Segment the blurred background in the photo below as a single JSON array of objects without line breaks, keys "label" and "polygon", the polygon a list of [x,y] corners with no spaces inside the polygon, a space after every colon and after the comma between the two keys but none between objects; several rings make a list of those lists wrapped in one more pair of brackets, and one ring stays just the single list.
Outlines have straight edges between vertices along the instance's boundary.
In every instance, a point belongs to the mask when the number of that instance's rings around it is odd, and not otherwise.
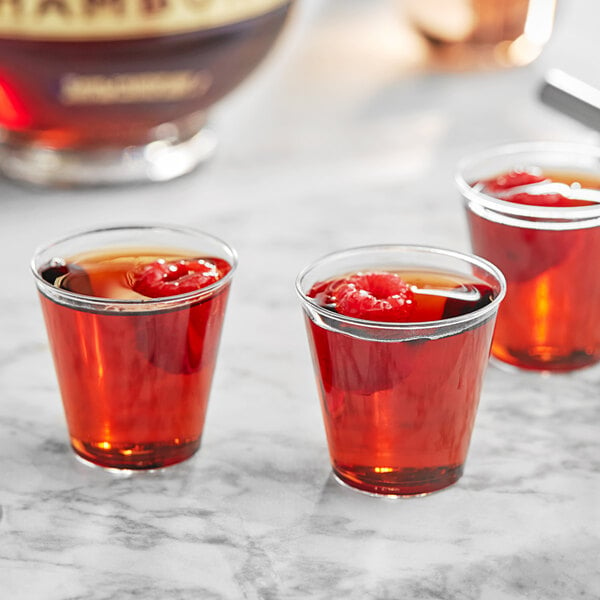
[{"label": "blurred background", "polygon": [[[515,599],[597,598],[598,523],[596,462],[598,376],[592,372],[543,380],[489,370],[465,475],[456,489],[419,502],[378,504],[371,498],[348,495],[329,480],[328,457],[303,325],[293,286],[298,270],[327,252],[368,243],[419,243],[469,251],[466,223],[453,177],[459,159],[503,142],[533,140],[600,142],[598,132],[539,102],[539,89],[549,69],[559,69],[600,88],[598,32],[600,4],[597,0],[471,0],[297,0],[279,38],[255,71],[208,111],[208,123],[218,142],[213,157],[187,175],[169,181],[93,187],[43,187],[0,179],[0,245],[3,255],[0,295],[0,507],[0,588],[10,597],[25,599],[165,597],[256,598],[396,598],[399,590],[414,598]],[[140,221],[190,225],[225,239],[239,252],[240,264],[232,290],[202,448],[186,466],[154,478],[112,479],[78,464],[72,457],[29,262],[35,247],[75,230]],[[0,70],[14,65],[15,53],[0,43]],[[41,72],[57,57],[37,49]],[[535,8],[530,21],[523,17],[528,6]]]}]

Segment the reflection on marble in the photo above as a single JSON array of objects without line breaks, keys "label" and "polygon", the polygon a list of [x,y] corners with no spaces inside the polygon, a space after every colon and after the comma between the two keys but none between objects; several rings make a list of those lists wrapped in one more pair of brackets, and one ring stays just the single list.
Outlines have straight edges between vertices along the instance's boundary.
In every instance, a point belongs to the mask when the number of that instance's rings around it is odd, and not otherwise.
[{"label": "reflection on marble", "polygon": [[[593,0],[565,5],[553,40],[540,60],[526,69],[502,72],[435,74],[406,59],[392,70],[388,44],[384,64],[355,71],[360,44],[324,54],[328,41],[353,39],[368,21],[356,17],[368,5],[357,0],[307,1],[296,28],[261,72],[222,107],[215,124],[222,146],[214,161],[191,176],[164,185],[84,191],[42,191],[0,182],[0,242],[3,252],[0,334],[0,598],[24,600],[206,599],[223,600],[338,599],[595,600],[600,597],[600,434],[600,368],[550,377],[489,368],[465,473],[456,486],[425,498],[394,500],[369,497],[339,486],[332,479],[302,319],[292,284],[299,269],[325,252],[351,245],[391,241],[423,243],[468,250],[465,222],[451,179],[458,158],[507,139],[568,139],[598,142],[598,135],[536,103],[536,83],[549,65],[582,76],[596,73],[595,29],[600,9]],[[28,262],[36,245],[74,229],[140,220],[188,224],[223,237],[239,251],[240,263],[232,291],[202,448],[191,461],[159,472],[119,476],[77,462],[69,448],[60,401]],[[371,0],[381,16],[386,2]]]}]

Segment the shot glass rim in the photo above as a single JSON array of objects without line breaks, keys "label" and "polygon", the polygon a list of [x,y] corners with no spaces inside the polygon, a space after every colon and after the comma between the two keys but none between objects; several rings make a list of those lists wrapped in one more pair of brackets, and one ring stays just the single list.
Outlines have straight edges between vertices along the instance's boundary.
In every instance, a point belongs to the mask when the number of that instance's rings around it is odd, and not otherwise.
[{"label": "shot glass rim", "polygon": [[600,217],[600,203],[594,205],[574,207],[555,207],[528,205],[520,204],[503,200],[476,190],[467,181],[463,174],[466,169],[486,160],[522,153],[547,153],[558,152],[576,154],[591,157],[595,156],[600,162],[600,147],[592,144],[573,142],[553,142],[534,141],[530,142],[517,142],[497,145],[463,157],[458,163],[455,175],[455,182],[460,192],[466,199],[491,210],[516,217],[535,218],[543,220],[585,220]]},{"label": "shot glass rim", "polygon": [[[51,289],[53,293],[67,299],[78,302],[83,302],[97,306],[148,306],[167,305],[183,303],[200,296],[206,296],[230,282],[238,264],[238,258],[235,249],[219,237],[194,228],[176,225],[144,223],[144,224],[120,224],[88,229],[78,230],[65,235],[48,243],[37,246],[30,261],[30,268],[38,284],[45,288]],[[204,236],[221,245],[229,255],[230,271],[217,281],[202,288],[181,294],[156,298],[124,299],[115,299],[96,296],[89,296],[54,286],[43,278],[36,267],[36,258],[53,247],[82,236],[122,230],[158,230],[195,236]]]},{"label": "shot glass rim", "polygon": [[[320,315],[347,324],[383,330],[415,330],[438,329],[446,325],[450,327],[455,325],[469,322],[495,312],[506,294],[507,285],[505,277],[499,268],[489,261],[476,255],[461,252],[440,247],[414,244],[375,244],[348,248],[329,253],[312,262],[302,269],[296,279],[295,285],[296,291],[303,303],[308,305]],[[372,250],[385,251],[400,250],[404,252],[411,252],[441,255],[458,259],[481,268],[496,279],[500,288],[498,295],[487,305],[468,313],[454,317],[430,321],[406,322],[385,322],[356,318],[340,314],[322,306],[303,292],[301,284],[305,276],[313,269],[327,261],[346,256],[367,252]]]}]

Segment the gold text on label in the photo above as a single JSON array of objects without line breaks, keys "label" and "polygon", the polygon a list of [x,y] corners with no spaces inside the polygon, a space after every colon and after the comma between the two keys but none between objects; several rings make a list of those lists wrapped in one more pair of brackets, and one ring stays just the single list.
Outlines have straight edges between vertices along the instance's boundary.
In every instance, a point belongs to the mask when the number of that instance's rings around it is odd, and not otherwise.
[{"label": "gold text on label", "polygon": [[288,4],[291,0],[0,0],[0,38],[18,38],[48,40],[78,40],[123,39],[180,33],[223,26],[256,17]]},{"label": "gold text on label", "polygon": [[110,75],[91,75],[69,74],[64,76],[60,82],[60,99],[63,104],[70,105],[99,104],[119,104],[149,102],[163,102],[176,101],[199,97],[205,94],[211,85],[212,79],[209,73],[202,71],[181,70],[177,71],[114,74]]}]

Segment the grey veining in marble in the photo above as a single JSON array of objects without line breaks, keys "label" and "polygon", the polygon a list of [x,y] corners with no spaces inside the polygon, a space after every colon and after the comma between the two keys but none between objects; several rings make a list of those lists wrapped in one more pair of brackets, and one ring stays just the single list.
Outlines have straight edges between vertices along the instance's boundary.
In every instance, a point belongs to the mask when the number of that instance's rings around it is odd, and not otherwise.
[{"label": "grey veining in marble", "polygon": [[[425,498],[392,500],[374,498],[340,487],[332,478],[303,325],[293,286],[297,271],[318,256],[343,247],[380,242],[415,242],[468,250],[466,227],[453,182],[454,165],[464,155],[506,140],[549,139],[600,142],[597,134],[536,102],[536,88],[546,68],[559,67],[599,87],[597,25],[600,13],[596,0],[562,2],[555,35],[540,60],[517,70],[453,73],[421,68],[417,51],[407,43],[393,4],[380,0],[306,0],[288,34],[260,71],[216,110],[212,119],[222,144],[214,160],[194,174],[169,184],[80,191],[43,191],[0,181],[0,237],[3,283],[0,289],[0,594],[1,600],[189,600],[285,600],[290,599],[343,600],[597,600],[600,596],[600,370],[548,377],[489,368],[465,473],[456,486]],[[60,400],[28,262],[35,246],[74,229],[140,220],[188,224],[225,238],[241,257],[228,311],[202,448],[192,460],[161,472],[119,477],[78,463],[69,448]]]}]

